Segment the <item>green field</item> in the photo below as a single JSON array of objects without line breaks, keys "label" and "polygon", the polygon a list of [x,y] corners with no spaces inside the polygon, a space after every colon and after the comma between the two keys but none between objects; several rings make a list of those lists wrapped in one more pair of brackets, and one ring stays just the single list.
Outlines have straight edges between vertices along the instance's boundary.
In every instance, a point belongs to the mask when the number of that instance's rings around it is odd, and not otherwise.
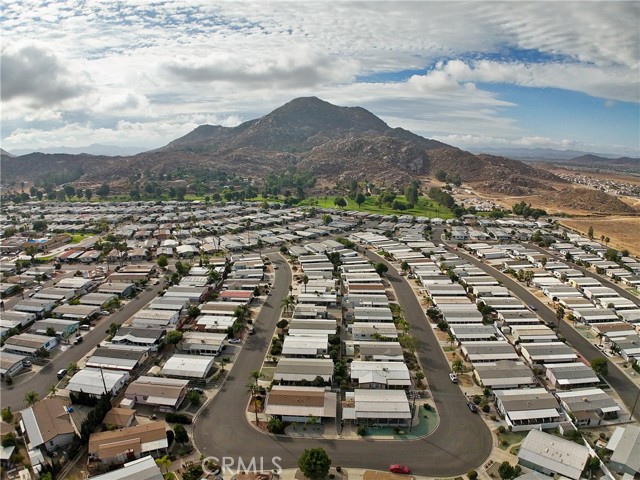
[{"label": "green field", "polygon": [[92,234],[69,233],[68,233],[66,233],[72,237],[71,244],[76,244],[82,242],[83,240],[92,236]]},{"label": "green field", "polygon": [[[387,205],[379,206],[377,204],[378,196],[373,196],[367,197],[364,203],[359,207],[355,201],[345,196],[347,205],[343,210],[358,210],[369,213],[388,215],[403,215],[407,214],[432,218],[437,217],[445,219],[454,217],[452,212],[447,208],[440,205],[424,196],[419,197],[418,204],[412,209],[402,211],[393,209]],[[338,208],[334,203],[336,196],[324,196],[305,199],[300,205],[315,206],[323,208]],[[395,198],[406,203],[406,198],[400,195]]]}]

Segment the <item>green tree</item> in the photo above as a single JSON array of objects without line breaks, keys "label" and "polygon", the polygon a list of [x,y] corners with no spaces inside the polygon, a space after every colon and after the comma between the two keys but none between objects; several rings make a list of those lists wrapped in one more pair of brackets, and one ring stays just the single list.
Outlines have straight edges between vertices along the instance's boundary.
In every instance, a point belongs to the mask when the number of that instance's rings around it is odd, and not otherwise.
[{"label": "green tree", "polygon": [[13,419],[13,414],[10,406],[5,407],[7,408],[2,408],[0,415],[3,421],[7,423],[11,423]]},{"label": "green tree", "polygon": [[63,186],[63,189],[67,198],[68,198],[70,201],[72,197],[76,195],[76,189],[71,185],[67,185]]},{"label": "green tree", "polygon": [[165,342],[170,345],[175,345],[179,343],[182,339],[184,334],[180,331],[176,330],[172,330],[167,333],[167,334],[165,338]]},{"label": "green tree", "polygon": [[602,377],[606,377],[608,374],[608,362],[605,358],[599,357],[593,359],[590,363],[591,367],[598,376]]},{"label": "green tree", "polygon": [[184,444],[189,442],[189,437],[185,427],[181,424],[177,424],[174,428],[174,439],[179,443]]},{"label": "green tree", "polygon": [[403,272],[407,272],[410,268],[409,264],[405,261],[402,261],[401,265],[400,263],[400,267]]},{"label": "green tree", "polygon": [[256,420],[256,425],[258,424],[259,398],[258,399],[259,387],[259,383],[258,383],[260,379],[265,378],[261,371],[257,370],[251,371],[249,377],[254,380],[254,383],[249,385],[249,388],[253,398],[254,404],[254,409]]},{"label": "green tree", "polygon": [[446,179],[447,175],[445,171],[440,169],[435,172],[434,177],[439,181],[444,182]]},{"label": "green tree", "polygon": [[589,226],[588,233],[588,238],[591,240],[593,240],[594,236],[594,231],[593,226]]},{"label": "green tree", "polygon": [[37,253],[38,253],[38,248],[35,244],[31,244],[26,247],[25,248],[25,254],[31,257],[31,261],[33,262]]},{"label": "green tree", "polygon": [[309,449],[306,449],[298,459],[298,466],[305,476],[310,479],[323,479],[328,475],[331,464],[331,460],[324,449],[320,448],[313,448]]},{"label": "green tree", "polygon": [[24,399],[28,406],[32,406],[36,404],[39,398],[39,396],[37,392],[33,391],[30,391],[25,394]]},{"label": "green tree", "polygon": [[201,402],[201,397],[199,392],[194,390],[190,390],[186,395],[187,400],[192,404],[198,406]]},{"label": "green tree", "polygon": [[96,192],[99,197],[103,200],[105,200],[108,196],[110,192],[110,187],[107,183],[103,183],[97,190]]},{"label": "green tree", "polygon": [[161,470],[162,473],[166,474],[172,463],[172,462],[168,455],[163,455],[165,456],[155,459],[156,463]]},{"label": "green tree", "polygon": [[32,225],[32,229],[37,232],[43,232],[47,230],[48,226],[45,220],[35,220]]},{"label": "green tree", "polygon": [[358,208],[361,208],[361,206],[366,200],[366,196],[361,192],[360,192],[356,195],[355,200],[355,201],[358,206]]},{"label": "green tree", "polygon": [[164,255],[160,255],[157,259],[157,263],[159,267],[163,268],[167,267],[168,263],[167,257]]},{"label": "green tree", "polygon": [[499,467],[498,472],[502,480],[512,480],[520,475],[521,471],[521,467],[519,465],[513,466],[507,461],[503,461]]},{"label": "green tree", "polygon": [[336,197],[334,200],[334,204],[339,207],[342,208],[346,207],[347,205],[347,201],[342,197]]},{"label": "green tree", "polygon": [[286,312],[292,312],[295,306],[295,299],[293,296],[289,295],[282,299],[281,305],[285,313]]},{"label": "green tree", "polygon": [[462,360],[458,359],[457,359],[452,362],[452,370],[456,373],[462,373],[464,369],[464,364]]},{"label": "green tree", "polygon": [[93,194],[92,190],[90,188],[86,188],[88,189],[85,189],[84,194],[88,201],[91,201]]},{"label": "green tree", "polygon": [[388,269],[387,265],[381,262],[377,262],[374,267],[377,274],[381,275],[385,274],[388,270]]},{"label": "green tree", "polygon": [[306,274],[302,276],[302,281],[305,287],[305,289],[304,293],[307,293],[307,285],[309,281],[309,278]]},{"label": "green tree", "polygon": [[47,327],[46,332],[45,330],[45,335],[50,337],[54,337],[56,336],[56,332],[55,328],[51,327]]}]

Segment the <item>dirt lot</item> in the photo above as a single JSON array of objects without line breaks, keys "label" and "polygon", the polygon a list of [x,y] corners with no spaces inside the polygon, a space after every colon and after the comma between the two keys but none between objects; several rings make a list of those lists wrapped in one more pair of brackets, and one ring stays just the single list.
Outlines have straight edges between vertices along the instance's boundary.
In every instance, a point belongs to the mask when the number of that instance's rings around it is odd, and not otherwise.
[{"label": "dirt lot", "polygon": [[628,249],[631,254],[636,255],[640,255],[640,243],[638,240],[640,237],[640,217],[616,216],[609,216],[607,217],[586,217],[566,219],[561,220],[560,223],[566,226],[574,229],[586,235],[590,226],[593,226],[595,238],[599,239],[602,235],[608,236],[611,240],[609,245],[614,248],[621,249]]}]

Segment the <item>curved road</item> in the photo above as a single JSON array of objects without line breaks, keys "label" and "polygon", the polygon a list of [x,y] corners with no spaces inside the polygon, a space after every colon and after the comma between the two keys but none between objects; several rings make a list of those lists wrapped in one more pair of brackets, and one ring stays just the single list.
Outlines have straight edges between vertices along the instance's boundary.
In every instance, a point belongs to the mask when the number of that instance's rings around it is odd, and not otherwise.
[{"label": "curved road", "polygon": [[[281,311],[280,302],[288,293],[292,273],[281,255],[270,255],[273,264],[279,266],[271,293],[261,311],[255,324],[256,334],[248,337],[222,388],[198,418],[194,428],[194,440],[203,455],[219,458],[230,457],[247,465],[255,457],[259,469],[262,457],[265,470],[275,468],[271,463],[272,457],[280,457],[279,465],[285,468],[295,467],[299,456],[305,448],[320,447],[325,449],[335,465],[386,470],[392,462],[409,465],[413,473],[432,476],[451,476],[461,474],[482,464],[489,456],[492,446],[492,436],[482,419],[467,409],[465,398],[458,386],[451,383],[448,376],[449,366],[419,303],[409,285],[390,265],[387,277],[393,286],[399,301],[411,326],[411,333],[419,342],[418,354],[428,380],[432,394],[440,416],[440,423],[435,432],[425,438],[408,441],[339,440],[297,439],[260,433],[247,423],[245,413],[248,397],[246,385],[251,371],[259,369]],[[367,251],[369,259],[382,261],[375,255]]]},{"label": "curved road", "polygon": [[[558,326],[558,330],[571,346],[575,349],[589,362],[595,358],[605,358],[609,364],[607,382],[618,394],[629,410],[636,419],[640,419],[640,390],[611,360],[566,322],[562,321]],[[500,282],[527,305],[534,305],[537,309],[537,313],[546,323],[557,324],[555,312],[514,279],[489,266],[473,256],[460,251],[453,252],[483,270]]]}]

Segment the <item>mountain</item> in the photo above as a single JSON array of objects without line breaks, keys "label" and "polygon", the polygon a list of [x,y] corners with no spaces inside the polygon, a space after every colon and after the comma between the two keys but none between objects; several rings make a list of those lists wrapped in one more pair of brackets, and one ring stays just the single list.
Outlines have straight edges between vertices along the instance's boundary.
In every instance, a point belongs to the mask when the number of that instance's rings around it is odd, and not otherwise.
[{"label": "mountain", "polygon": [[15,157],[15,155],[4,150],[5,149],[0,149],[0,155],[3,156],[11,157]]},{"label": "mountain", "polygon": [[328,188],[353,179],[364,179],[381,185],[402,187],[415,178],[427,179],[437,171],[442,170],[482,189],[510,195],[530,195],[542,191],[553,191],[555,185],[567,183],[553,174],[515,160],[486,154],[476,155],[437,141],[425,138],[400,128],[392,128],[372,113],[360,107],[340,107],[314,97],[294,99],[261,118],[247,121],[235,127],[204,125],[156,150],[120,157],[34,153],[13,158],[2,155],[3,180],[34,180],[54,176],[85,185],[108,182],[119,191],[128,192],[133,182],[159,177],[160,173],[175,172],[177,165],[186,170],[219,169],[253,179],[259,184],[268,173],[281,171],[292,164],[318,177],[318,188]]},{"label": "mountain", "polygon": [[[529,161],[547,161],[570,160],[576,157],[587,155],[593,155],[593,153],[573,150],[559,150],[547,148],[528,148],[506,147],[473,147],[468,150],[479,155],[483,153],[508,157],[513,159]],[[603,154],[596,154],[603,158],[615,158],[617,155]]]},{"label": "mountain", "polygon": [[598,164],[611,166],[612,165],[619,165],[640,166],[640,158],[623,157],[613,158],[606,158],[598,155],[590,154],[586,154],[567,160],[566,163],[587,164]]},{"label": "mountain", "polygon": [[31,149],[14,149],[11,153],[15,156],[19,156],[34,153],[57,154],[82,154],[108,156],[119,156],[134,155],[149,150],[148,148],[131,146],[133,147],[125,147],[110,145],[92,144],[85,147],[67,147],[63,146],[43,148],[35,150]]},{"label": "mountain", "polygon": [[247,121],[236,127],[226,127],[206,125],[200,126],[186,135],[170,143],[159,151],[169,151],[184,150],[196,152],[235,148],[253,148],[270,151],[289,152],[303,152],[331,141],[343,139],[347,136],[368,134],[377,135],[384,135],[415,142],[426,148],[448,147],[448,145],[433,140],[429,140],[402,129],[393,129],[375,115],[360,107],[339,107],[314,97],[301,97],[289,102],[270,113],[258,119]]}]

